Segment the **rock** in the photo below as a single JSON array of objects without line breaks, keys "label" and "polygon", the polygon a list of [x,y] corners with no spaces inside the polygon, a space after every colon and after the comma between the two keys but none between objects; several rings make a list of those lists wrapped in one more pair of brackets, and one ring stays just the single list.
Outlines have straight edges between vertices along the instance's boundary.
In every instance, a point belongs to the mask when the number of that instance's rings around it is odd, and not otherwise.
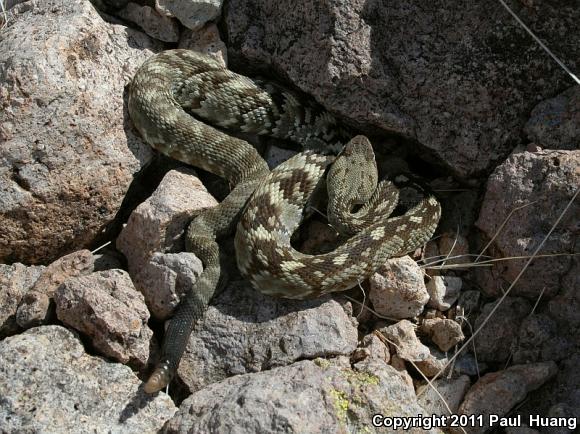
[{"label": "rock", "polygon": [[[417,405],[412,386],[407,385],[393,367],[383,364],[373,365],[373,371],[362,372],[351,369],[348,361],[317,359],[313,361],[301,361],[292,365],[252,374],[239,375],[211,385],[193,394],[182,403],[178,412],[165,426],[166,433],[199,432],[261,433],[298,432],[374,432],[372,417],[376,414],[387,416],[416,416],[422,409]],[[413,428],[406,432],[412,433],[435,432]],[[396,432],[385,428],[381,432]]]},{"label": "rock", "polygon": [[[523,400],[529,392],[535,390],[556,375],[558,371],[557,364],[550,362],[524,365],[516,365],[502,371],[486,374],[473,385],[467,393],[463,402],[459,408],[459,413],[469,415],[484,415],[484,427],[472,427],[470,431],[475,434],[485,432],[489,426],[488,418],[490,414],[505,416],[512,408]],[[498,395],[502,399],[497,399]]]},{"label": "rock", "polygon": [[430,297],[428,304],[428,306],[432,307],[441,311],[446,311],[456,302],[459,297],[462,285],[462,281],[461,278],[453,276],[434,276],[427,282],[426,289]]},{"label": "rock", "polygon": [[304,240],[300,245],[299,251],[306,254],[315,255],[325,253],[335,249],[339,240],[339,234],[330,224],[313,219],[306,222],[303,229],[301,228]]},{"label": "rock", "polygon": [[531,116],[524,127],[524,131],[530,141],[537,143],[546,148],[553,149],[563,149],[572,150],[577,149],[580,142],[580,90],[578,86],[574,86],[554,97],[546,100],[538,104],[532,111]]},{"label": "rock", "polygon": [[390,344],[394,346],[397,354],[402,359],[415,362],[426,360],[429,356],[429,349],[419,341],[415,333],[415,326],[410,322],[406,320],[402,320],[397,323],[379,330],[388,339]]},{"label": "rock", "polygon": [[30,0],[6,0],[4,6],[4,7],[7,12],[9,10],[16,5],[29,1]]},{"label": "rock", "polygon": [[407,369],[405,361],[396,354],[392,354],[390,364],[390,366],[394,368],[399,374],[402,378],[405,383],[410,387],[414,387],[414,382]]},{"label": "rock", "polygon": [[370,290],[369,297],[376,311],[383,316],[397,319],[417,317],[429,300],[429,295],[425,287],[422,270],[409,256],[389,259],[370,279]]},{"label": "rock", "polygon": [[90,274],[94,269],[94,263],[95,259],[91,252],[87,250],[81,250],[59,258],[44,269],[32,288],[21,301],[18,307],[16,318],[19,326],[23,328],[28,328],[49,323],[54,316],[54,306],[51,302],[55,291],[65,281],[70,278]]},{"label": "rock", "polygon": [[427,347],[429,351],[427,358],[421,361],[417,361],[415,364],[418,370],[424,375],[429,378],[438,375],[442,374],[446,370],[448,365],[449,359],[446,354],[441,352],[437,349],[433,347]]},{"label": "rock", "polygon": [[155,8],[159,11],[167,15],[176,17],[185,27],[194,30],[199,30],[206,22],[214,20],[220,16],[222,4],[223,0],[156,0]]},{"label": "rock", "polygon": [[133,211],[128,221],[116,241],[117,248],[127,257],[129,271],[136,281],[138,287],[137,279],[139,272],[151,258],[154,252],[179,252],[185,249],[183,235],[191,219],[202,210],[217,205],[216,201],[207,191],[192,169],[186,168],[181,168],[167,173],[153,194]]},{"label": "rock", "polygon": [[469,353],[464,353],[455,360],[454,365],[454,373],[458,375],[466,375],[474,377],[475,376],[479,377],[481,374],[487,370],[487,365],[484,363],[478,363],[475,358],[473,354]]},{"label": "rock", "polygon": [[[574,274],[571,271],[562,281],[562,285],[563,289],[560,294],[548,302],[548,313],[561,327],[571,329],[578,329],[580,326],[580,291],[577,290],[580,286],[580,274]],[[573,268],[574,270],[579,268],[580,260],[575,257]]]},{"label": "rock", "polygon": [[427,334],[434,343],[444,352],[448,351],[456,345],[464,340],[465,337],[462,331],[461,325],[450,319],[437,318],[435,319],[428,319],[424,320],[421,326],[421,331]]},{"label": "rock", "polygon": [[[52,0],[48,2],[28,2],[15,7],[0,42],[0,100],[2,104],[0,111],[0,213],[0,261],[49,262],[67,253],[91,244],[116,214],[135,173],[151,156],[150,148],[142,145],[129,126],[123,102],[124,88],[136,69],[155,48],[145,35],[122,26],[105,23],[88,0]],[[34,37],[30,37],[30,29],[34,29]]]},{"label": "rock", "polygon": [[439,259],[441,259],[437,242],[435,240],[431,240],[426,243],[422,256],[423,264],[426,264],[424,268],[425,272],[430,276],[440,275],[440,269],[434,268],[440,265]]},{"label": "rock", "polygon": [[[580,372],[578,368],[580,361],[580,352],[576,351],[576,353],[565,359],[559,365],[560,369],[552,388],[546,393],[539,394],[536,401],[540,403],[538,407],[542,408],[549,404],[548,416],[573,417],[576,421],[580,420]],[[563,431],[554,430],[550,431],[546,430],[551,434],[573,432],[562,430]],[[533,409],[532,412],[537,414],[539,410]]]},{"label": "rock", "polygon": [[25,294],[20,303],[16,313],[16,321],[19,326],[25,329],[50,322],[54,308],[51,304],[51,299],[44,293],[31,290]]},{"label": "rock", "polygon": [[439,379],[432,383],[448,405],[449,411],[440,396],[427,384],[423,384],[417,388],[418,403],[425,410],[425,414],[432,414],[443,415],[456,414],[459,406],[462,401],[464,396],[471,385],[471,382],[468,376],[464,375],[459,377],[450,379]]},{"label": "rock", "polygon": [[[489,179],[480,214],[476,224],[489,240],[494,237],[510,212],[516,208],[534,202],[530,206],[517,210],[495,238],[490,252],[484,252],[498,258],[531,255],[556,221],[574,194],[580,182],[580,150],[564,151],[515,152],[501,165],[496,169]],[[535,258],[512,290],[511,295],[524,296],[535,300],[542,293],[543,298],[553,298],[561,288],[560,283],[567,281],[566,276],[580,276],[579,262],[571,256],[560,256]],[[498,298],[517,276],[527,261],[528,258],[498,262],[492,267],[477,268],[478,283],[487,294]],[[561,253],[575,253],[575,234],[577,230],[578,200],[564,216],[541,250],[540,254]]]},{"label": "rock", "polygon": [[351,358],[351,362],[354,362],[354,367],[360,370],[372,363],[382,362],[388,364],[390,360],[390,353],[388,348],[376,334],[372,333],[363,337],[360,347],[356,349]]},{"label": "rock", "polygon": [[115,251],[116,252],[107,252],[100,254],[94,254],[94,271],[102,271],[119,268],[123,268],[123,258],[120,253]]},{"label": "rock", "polygon": [[193,253],[185,252],[167,254],[159,253],[154,253],[151,259],[138,274],[138,282],[152,316],[159,320],[165,320],[170,317],[183,294],[192,288],[203,269],[202,263]]},{"label": "rock", "polygon": [[[547,62],[537,45],[527,39],[522,29],[501,7],[490,10],[484,3],[454,1],[439,2],[427,10],[421,0],[393,4],[384,0],[333,1],[322,4],[308,0],[295,1],[290,14],[285,3],[266,0],[233,0],[226,3],[223,15],[229,38],[228,49],[231,63],[238,67],[266,65],[336,113],[366,130],[388,131],[412,139],[427,148],[452,171],[465,178],[490,168],[509,153],[514,143],[519,141],[523,121],[537,100],[556,94],[570,78],[552,62]],[[518,12],[530,27],[541,26],[547,34],[562,35],[549,41],[557,47],[568,47],[571,32],[559,29],[573,29],[580,17],[580,11],[570,5],[566,7],[539,2],[534,10],[520,8]],[[580,58],[580,42],[568,54],[571,59]],[[534,80],[521,79],[534,76]]]},{"label": "rock", "polygon": [[[518,413],[523,415],[524,421],[530,415],[555,416],[569,418],[576,418],[576,422],[580,420],[580,371],[578,367],[580,363],[580,352],[577,350],[558,364],[559,370],[555,379],[536,392],[529,394],[525,402],[518,408]],[[558,429],[554,427],[553,428],[543,427],[541,429],[542,433],[555,434],[571,433],[577,431],[577,426],[575,430],[568,430],[563,427]]]},{"label": "rock", "polygon": [[[469,244],[466,238],[462,235],[450,232],[443,233],[438,241],[440,254],[454,259],[449,259],[444,262],[447,265],[470,263],[472,259],[468,256],[470,252],[469,249]],[[457,258],[453,257],[461,256]]]},{"label": "rock", "polygon": [[[542,348],[556,337],[557,331],[557,325],[551,318],[543,314],[535,314],[524,318],[521,324],[518,335],[518,339],[513,344],[513,363],[518,364],[549,360],[558,360],[569,355],[564,353],[557,358],[544,359],[542,355]],[[550,355],[549,350],[546,355]]]},{"label": "rock", "polygon": [[68,280],[58,288],[55,294],[56,312],[59,320],[88,336],[94,348],[102,354],[124,363],[128,363],[138,368],[144,367],[149,359],[149,347],[153,333],[147,325],[149,314],[142,294],[136,291],[127,273],[122,270],[107,270]]},{"label": "rock", "polygon": [[273,367],[287,365],[301,359],[351,354],[357,347],[358,334],[355,321],[340,304],[328,296],[313,300],[303,301],[276,299],[261,294],[242,282],[232,282],[221,294],[214,298],[205,316],[204,320],[192,334],[178,370],[179,377],[193,392],[230,376],[265,370]]},{"label": "rock", "polygon": [[300,244],[300,251],[309,255],[317,255],[325,253],[335,249],[339,239],[339,236],[335,229],[327,223],[312,219],[307,222],[301,230],[305,241]]},{"label": "rock", "polygon": [[53,262],[45,268],[34,285],[32,289],[37,292],[43,293],[52,297],[57,288],[68,279],[72,277],[76,277],[91,274],[94,269],[94,263],[95,259],[91,252],[87,250],[80,250],[60,258]]},{"label": "rock", "polygon": [[[474,341],[478,359],[481,361],[492,362],[505,362],[510,355],[512,345],[517,337],[519,328],[524,318],[531,311],[532,307],[525,299],[514,297],[506,297],[493,316],[486,324],[476,337]],[[477,330],[494,307],[497,302],[485,304],[473,327]]]},{"label": "rock", "polygon": [[223,41],[221,40],[218,28],[215,24],[211,23],[196,31],[185,29],[182,33],[179,41],[178,48],[187,49],[204,53],[213,57],[222,63],[223,66],[227,66],[227,48]]},{"label": "rock", "polygon": [[540,432],[534,429],[530,428],[526,424],[522,424],[522,426],[516,427],[511,427],[505,428],[505,430],[506,434],[540,434]]},{"label": "rock", "polygon": [[478,311],[481,294],[478,290],[468,290],[461,292],[458,301],[457,306],[463,309],[465,315],[470,315],[468,314],[474,313]]},{"label": "rock", "polygon": [[3,398],[0,402],[0,417],[3,432],[111,432],[119,433],[157,432],[176,410],[172,401],[164,392],[154,396],[146,395],[140,388],[141,382],[128,367],[85,354],[82,343],[72,332],[60,326],[45,326],[31,329],[22,334],[8,338],[0,342],[0,393]]},{"label": "rock", "polygon": [[571,434],[577,431],[578,427],[578,415],[580,412],[579,408],[573,408],[564,403],[559,403],[549,408],[547,415],[547,417],[566,422],[563,426],[553,427],[549,427],[545,429],[545,432],[549,434]]},{"label": "rock", "polygon": [[[183,236],[191,219],[202,210],[217,205],[216,200],[210,195],[191,169],[181,168],[167,173],[154,193],[133,211],[126,225],[117,239],[117,247],[127,258],[129,272],[137,289],[144,294],[147,304],[151,307],[153,315],[159,318],[166,318],[171,308],[177,303],[176,297],[184,290],[181,284],[190,281],[199,274],[199,261],[188,255],[171,256],[167,258],[159,257],[153,258],[154,252],[182,252],[185,248]],[[175,273],[181,270],[186,272],[178,277]],[[188,270],[189,265],[194,268]]]},{"label": "rock", "polygon": [[166,42],[177,42],[179,39],[179,27],[178,23],[168,16],[160,14],[153,8],[148,6],[143,6],[129,1],[127,5],[116,13],[117,16],[138,25],[143,31],[153,38]]},{"label": "rock", "polygon": [[267,162],[270,169],[277,167],[281,163],[285,161],[291,157],[297,154],[297,152],[293,150],[282,148],[272,145],[267,148],[265,153],[264,158]]},{"label": "rock", "polygon": [[34,284],[44,268],[43,266],[34,266],[28,267],[19,263],[11,265],[0,264],[0,339],[1,339],[18,331],[18,325],[16,321],[16,316],[17,308],[21,300]]}]

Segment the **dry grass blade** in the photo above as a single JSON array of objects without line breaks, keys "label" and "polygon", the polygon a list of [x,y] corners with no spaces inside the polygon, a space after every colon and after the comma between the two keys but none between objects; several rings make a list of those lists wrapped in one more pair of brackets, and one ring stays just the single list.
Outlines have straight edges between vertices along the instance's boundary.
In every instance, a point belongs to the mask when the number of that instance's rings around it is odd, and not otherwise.
[{"label": "dry grass blade", "polygon": [[[532,255],[523,255],[521,256],[514,256],[502,258],[492,258],[484,261],[468,263],[444,265],[433,265],[435,264],[444,262],[441,260],[434,261],[426,264],[420,265],[421,268],[428,269],[447,269],[470,268],[486,266],[492,266],[496,262],[524,259],[528,259],[532,257]],[[536,255],[535,258],[566,256],[570,257],[580,255],[577,253],[553,253],[547,254]],[[460,255],[456,257],[475,256],[473,255]]]},{"label": "dry grass blade", "polygon": [[377,312],[366,305],[353,298],[343,294],[343,298],[344,297],[350,301],[358,305],[363,309],[367,310],[377,317],[395,323],[400,321],[400,319],[397,319],[389,317],[384,316],[378,313]]},{"label": "dry grass blade", "polygon": [[482,250],[479,255],[475,260],[477,263],[479,259],[483,254],[489,247],[501,232],[514,213],[529,206],[538,202],[538,200],[531,202],[515,208],[508,214],[494,235],[485,246]]},{"label": "dry grass blade", "polygon": [[461,347],[452,357],[438,374],[433,377],[433,381],[439,377],[447,368],[451,362],[459,356],[475,338],[491,318],[519,280],[530,264],[538,255],[538,253],[541,249],[554,230],[560,222],[565,214],[574,202],[579,194],[580,189],[577,189],[573,196],[567,204],[554,223],[546,235],[542,240],[519,273],[498,301],[493,307],[490,312],[481,324]]},{"label": "dry grass blade", "polygon": [[96,253],[105,247],[111,244],[112,241],[109,241],[104,244],[98,247],[92,251],[91,250],[91,254],[95,254]]},{"label": "dry grass blade", "polygon": [[546,46],[512,10],[503,0],[498,0],[503,7],[509,12],[523,29],[535,40],[548,55],[550,55],[557,64],[578,84],[580,84],[580,79],[568,69],[564,63]]},{"label": "dry grass blade", "polygon": [[0,10],[1,14],[0,23],[0,29],[2,29],[7,26],[8,20],[8,16],[5,4],[5,0],[0,0]]}]

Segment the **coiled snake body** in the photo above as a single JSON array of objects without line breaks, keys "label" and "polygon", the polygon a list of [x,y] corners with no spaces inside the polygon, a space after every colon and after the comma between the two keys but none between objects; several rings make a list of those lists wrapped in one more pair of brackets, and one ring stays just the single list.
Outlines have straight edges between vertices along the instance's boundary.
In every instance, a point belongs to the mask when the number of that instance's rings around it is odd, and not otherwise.
[{"label": "coiled snake body", "polygon": [[[129,89],[129,112],[135,126],[150,145],[166,155],[224,177],[234,186],[229,195],[216,207],[204,211],[191,222],[186,235],[186,249],[196,254],[204,264],[204,270],[192,289],[185,294],[169,324],[165,338],[160,362],[144,388],[151,394],[168,384],[176,369],[194,324],[202,316],[222,277],[219,246],[215,239],[232,231],[238,222],[235,240],[238,267],[255,288],[267,294],[289,298],[301,299],[350,288],[366,278],[392,256],[401,255],[425,243],[434,232],[440,215],[440,206],[433,196],[428,196],[402,216],[388,218],[397,203],[397,189],[387,180],[377,184],[377,170],[371,145],[365,137],[359,135],[342,146],[348,137],[335,118],[318,106],[273,83],[249,78],[233,73],[208,56],[185,50],[170,50],[151,57],[137,71]],[[329,222],[342,232],[354,235],[337,249],[327,254],[312,256],[296,251],[290,244],[290,237],[299,225],[310,196],[322,185],[323,175],[331,163],[327,178]],[[266,163],[256,150],[247,142],[224,133],[224,128],[296,141],[307,150],[293,157],[270,172]],[[338,158],[326,155],[340,151]]]}]

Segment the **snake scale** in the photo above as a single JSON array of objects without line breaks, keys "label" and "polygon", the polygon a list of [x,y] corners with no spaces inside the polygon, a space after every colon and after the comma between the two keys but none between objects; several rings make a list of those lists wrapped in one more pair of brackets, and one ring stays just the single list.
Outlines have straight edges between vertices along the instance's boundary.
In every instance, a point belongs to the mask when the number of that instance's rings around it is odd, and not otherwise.
[{"label": "snake scale", "polygon": [[[233,187],[227,197],[216,207],[205,210],[192,220],[186,233],[186,249],[197,254],[205,268],[194,285],[183,297],[168,325],[159,363],[145,386],[145,392],[152,393],[165,387],[175,373],[193,326],[203,315],[223,276],[218,238],[236,230],[235,243],[238,268],[255,288],[266,294],[293,299],[304,299],[350,288],[368,277],[390,257],[406,253],[425,243],[433,234],[440,216],[440,206],[433,196],[427,195],[414,207],[401,216],[389,217],[397,203],[397,189],[388,181],[377,182],[377,168],[370,142],[363,135],[350,139],[336,118],[316,104],[275,83],[243,76],[228,70],[211,57],[187,50],[170,50],[150,57],[138,70],[129,87],[129,113],[135,126],[147,143],[164,154],[225,178]],[[332,252],[314,256],[301,253],[291,246],[290,238],[301,222],[310,197],[323,186],[325,172],[328,195],[328,215],[331,225],[352,237]],[[301,145],[304,150],[271,171],[260,154],[247,142],[227,134],[223,130],[232,130],[290,140]]]}]

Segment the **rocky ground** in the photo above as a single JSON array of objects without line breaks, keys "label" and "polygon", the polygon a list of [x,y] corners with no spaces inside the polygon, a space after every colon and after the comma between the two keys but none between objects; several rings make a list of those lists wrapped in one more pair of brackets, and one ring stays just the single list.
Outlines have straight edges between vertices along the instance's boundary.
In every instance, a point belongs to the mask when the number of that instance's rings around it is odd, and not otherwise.
[{"label": "rocky ground", "polygon": [[[393,427],[373,427],[373,416],[400,417],[439,414],[522,416],[523,426],[506,428],[466,428],[466,432],[567,433],[573,429],[527,426],[528,415],[580,419],[580,296],[578,250],[578,200],[572,200],[580,184],[580,89],[526,34],[497,2],[350,0],[275,2],[264,0],[94,0],[3,0],[0,18],[0,406],[0,432],[109,432],[276,433],[395,432]],[[126,109],[126,87],[138,66],[151,54],[177,46],[207,52],[238,72],[267,75],[312,96],[346,123],[371,137],[383,175],[403,170],[421,176],[439,195],[445,212],[433,241],[409,256],[391,259],[359,288],[335,296],[300,302],[264,297],[242,280],[232,262],[229,285],[214,299],[202,324],[194,331],[169,394],[145,395],[141,385],[157,356],[165,319],[202,270],[199,259],[183,250],[183,233],[191,217],[223,199],[224,185],[214,177],[156,156],[134,131]],[[509,1],[510,5],[576,73],[580,70],[579,8],[572,2]],[[313,253],[332,244],[336,236],[321,216],[302,228],[302,249]],[[273,166],[293,153],[268,141],[250,138]],[[528,258],[540,247],[539,256],[527,266]]]}]

